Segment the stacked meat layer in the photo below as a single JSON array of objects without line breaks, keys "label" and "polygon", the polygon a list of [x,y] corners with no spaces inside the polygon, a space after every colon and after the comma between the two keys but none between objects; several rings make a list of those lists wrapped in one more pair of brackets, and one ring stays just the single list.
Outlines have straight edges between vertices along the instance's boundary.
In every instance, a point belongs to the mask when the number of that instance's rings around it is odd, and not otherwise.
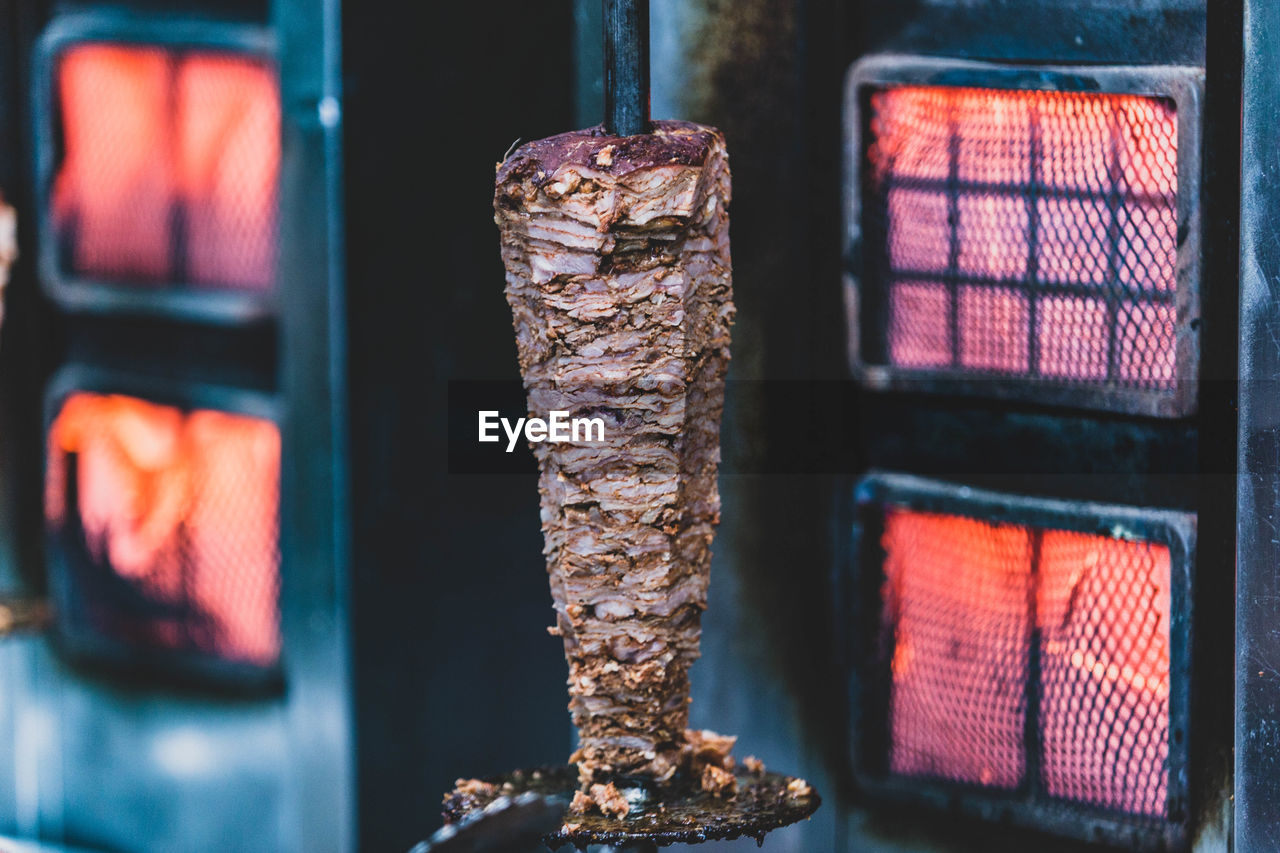
[{"label": "stacked meat layer", "polygon": [[715,129],[680,122],[657,122],[652,134],[613,138],[598,128],[553,137],[520,147],[498,169],[495,204],[520,360],[532,415],[545,418],[554,409],[604,421],[604,440],[534,444],[539,463],[542,525],[554,604],[570,670],[571,711],[581,737],[576,759],[585,781],[620,775],[668,781],[687,757],[688,668],[698,655],[701,611],[705,608],[713,526],[718,520],[719,426],[733,310],[728,232],[729,172],[723,138]]}]

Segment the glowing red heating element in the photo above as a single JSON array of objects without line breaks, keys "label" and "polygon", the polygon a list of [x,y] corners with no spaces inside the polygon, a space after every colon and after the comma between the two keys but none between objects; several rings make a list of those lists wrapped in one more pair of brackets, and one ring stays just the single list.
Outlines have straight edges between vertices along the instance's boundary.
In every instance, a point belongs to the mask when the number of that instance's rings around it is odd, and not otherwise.
[{"label": "glowing red heating element", "polygon": [[[884,529],[885,612],[893,631],[890,709],[890,770],[898,775],[931,777],[1010,790],[1023,783],[1026,770],[1028,692],[1036,691],[1039,780],[1051,796],[1142,815],[1166,815],[1169,712],[1170,553],[1165,545],[901,509],[888,509]],[[1033,626],[1037,629],[1039,683],[1032,681]]]},{"label": "glowing red heating element", "polygon": [[280,155],[280,104],[274,72],[261,60],[227,53],[170,51],[163,48],[83,43],[64,52],[58,66],[58,90],[64,153],[53,190],[52,206],[59,239],[72,270],[78,274],[131,283],[181,283],[246,290],[263,290],[272,283],[276,240],[276,192]]},{"label": "glowing red heating element", "polygon": [[875,198],[868,211],[882,245],[872,246],[873,266],[882,272],[873,284],[883,287],[885,363],[899,368],[960,370],[968,374],[1042,378],[1144,389],[1171,389],[1176,379],[1177,123],[1171,101],[1131,95],[904,86],[883,89],[871,95],[870,186]]},{"label": "glowing red heating element", "polygon": [[[45,514],[54,528],[66,526],[76,514],[90,558],[126,580],[150,600],[192,617],[159,619],[153,624],[116,627],[111,614],[102,615],[105,629],[173,648],[193,647],[221,658],[265,665],[275,663],[280,651],[278,526],[280,439],[276,425],[266,420],[210,410],[183,411],[125,396],[77,393],[66,399],[50,431]],[[67,506],[73,493],[77,506]],[[108,602],[89,602],[107,608]]]}]

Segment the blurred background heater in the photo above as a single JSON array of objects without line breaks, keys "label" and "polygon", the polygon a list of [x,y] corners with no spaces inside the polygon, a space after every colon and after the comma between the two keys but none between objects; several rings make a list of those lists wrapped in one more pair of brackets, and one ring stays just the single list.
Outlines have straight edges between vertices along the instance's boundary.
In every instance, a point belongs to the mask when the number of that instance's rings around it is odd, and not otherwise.
[{"label": "blurred background heater", "polygon": [[960,488],[885,474],[863,485],[865,589],[876,588],[880,623],[870,668],[879,672],[883,687],[863,694],[883,707],[861,710],[863,719],[882,719],[883,727],[864,743],[864,768],[879,766],[884,776],[917,793],[931,784],[998,802],[1010,797],[1038,812],[1110,815],[1119,821],[1174,825],[1185,818],[1176,768],[1183,766],[1186,633],[1186,613],[1174,614],[1174,600],[1183,604],[1192,521],[1176,514],[1041,501]]},{"label": "blurred background heater", "polygon": [[864,116],[861,181],[862,278],[860,284],[860,349],[854,358],[871,377],[885,375],[918,390],[950,390],[1165,416],[1186,414],[1194,402],[1196,362],[1190,338],[1196,307],[1191,276],[1179,275],[1179,106],[1172,96],[954,86],[867,83],[857,93]]},{"label": "blurred background heater", "polygon": [[279,592],[279,509],[280,437],[276,424],[264,418],[204,408],[185,409],[124,395],[76,391],[60,399],[49,428],[46,489],[46,513],[53,566],[53,585],[61,626],[76,651],[131,661],[147,658],[164,662],[169,670],[220,671],[234,675],[272,670],[280,657]]},{"label": "blurred background heater", "polygon": [[252,28],[209,28],[198,45],[181,40],[181,32],[159,32],[154,44],[144,37],[104,38],[98,30],[52,29],[44,40],[47,114],[37,121],[48,194],[41,270],[52,296],[74,307],[180,312],[200,319],[227,313],[237,318],[262,312],[270,303],[275,277],[281,122],[278,79],[268,52]]}]

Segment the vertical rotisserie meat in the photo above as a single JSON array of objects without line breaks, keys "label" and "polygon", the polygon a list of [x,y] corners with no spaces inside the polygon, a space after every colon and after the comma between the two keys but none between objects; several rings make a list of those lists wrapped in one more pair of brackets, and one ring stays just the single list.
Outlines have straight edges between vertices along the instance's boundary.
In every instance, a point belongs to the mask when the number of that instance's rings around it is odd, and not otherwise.
[{"label": "vertical rotisserie meat", "polygon": [[498,167],[495,205],[521,367],[532,414],[545,419],[552,410],[605,421],[604,440],[534,444],[540,468],[541,515],[552,594],[569,665],[570,706],[581,740],[575,757],[585,782],[620,775],[668,781],[691,756],[687,735],[689,667],[698,655],[701,611],[705,608],[713,528],[718,520],[719,428],[733,308],[728,230],[729,172],[723,137],[714,129],[681,122],[655,122],[652,134],[614,137],[599,128],[560,135],[521,146]]}]

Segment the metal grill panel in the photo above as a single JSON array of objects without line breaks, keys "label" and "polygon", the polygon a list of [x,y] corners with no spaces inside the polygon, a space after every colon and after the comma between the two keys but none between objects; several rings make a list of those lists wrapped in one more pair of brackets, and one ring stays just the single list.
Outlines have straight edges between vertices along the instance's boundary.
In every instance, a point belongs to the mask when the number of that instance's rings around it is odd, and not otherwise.
[{"label": "metal grill panel", "polygon": [[1147,850],[1183,849],[1187,835],[1192,556],[1195,550],[1195,517],[1189,513],[1017,496],[897,474],[875,473],[856,486],[855,563],[851,647],[857,666],[854,687],[854,769],[864,791],[902,803],[926,803],[1092,841],[1105,840]]},{"label": "metal grill panel", "polygon": [[[973,783],[995,788],[1015,788],[1022,783],[1028,744],[1025,729],[1028,688],[1039,696],[1039,741],[1042,751],[1035,760],[1050,795],[1136,814],[1163,816],[1166,811],[1169,720],[1170,556],[1162,545],[890,507],[884,515],[884,613],[893,636],[889,722],[891,772]],[[1039,683],[1030,685],[1029,658],[1039,643]],[[1038,641],[1032,641],[1031,622],[1038,627]]]},{"label": "metal grill panel", "polygon": [[178,69],[176,81],[179,139],[179,181],[186,219],[186,280],[195,284],[261,290],[272,284],[276,241],[276,193],[280,153],[280,111],[274,76],[265,65],[226,55],[194,54],[186,56]]},{"label": "metal grill panel", "polygon": [[1169,96],[970,85],[917,85],[910,80],[942,75],[921,59],[921,71],[889,72],[887,58],[858,82],[865,137],[854,173],[859,176],[856,233],[861,235],[855,365],[873,384],[980,393],[1156,414],[1185,413],[1194,394],[1195,281],[1179,264],[1180,168],[1186,123],[1179,119],[1187,87],[1168,83]]},{"label": "metal grill panel", "polygon": [[1165,816],[1167,805],[1167,775],[1164,769],[1169,755],[1170,555],[1167,547],[1147,542],[1131,542],[1078,533],[1044,531],[1040,550],[1038,615],[1041,633],[1041,733],[1044,786],[1053,795],[1135,814]]},{"label": "metal grill panel", "polygon": [[166,122],[168,95],[168,58],[162,49],[88,45],[71,50],[62,60],[59,71],[61,114],[65,156],[54,188],[53,210],[71,270],[86,274],[141,283],[166,280],[171,270],[172,147]]},{"label": "metal grill panel", "polygon": [[127,396],[78,392],[65,399],[50,427],[45,515],[68,565],[60,617],[77,621],[72,633],[97,635],[109,643],[184,653],[262,667],[274,666],[280,654],[278,529],[280,438],[275,424],[258,418],[210,410],[185,411]]},{"label": "metal grill panel", "polygon": [[1029,669],[1029,538],[1026,529],[1011,525],[993,525],[960,517],[890,510],[885,520],[885,608],[895,630],[892,669],[890,769],[897,774],[929,776],[1011,789],[1020,783],[1024,769],[1025,684]]},{"label": "metal grill panel", "polygon": [[102,43],[73,44],[57,57],[56,102],[63,149],[52,189],[51,212],[61,267],[72,276],[136,287],[182,285],[233,291],[265,291],[273,282],[276,238],[276,193],[280,153],[280,105],[274,71],[262,59],[223,52]]}]

